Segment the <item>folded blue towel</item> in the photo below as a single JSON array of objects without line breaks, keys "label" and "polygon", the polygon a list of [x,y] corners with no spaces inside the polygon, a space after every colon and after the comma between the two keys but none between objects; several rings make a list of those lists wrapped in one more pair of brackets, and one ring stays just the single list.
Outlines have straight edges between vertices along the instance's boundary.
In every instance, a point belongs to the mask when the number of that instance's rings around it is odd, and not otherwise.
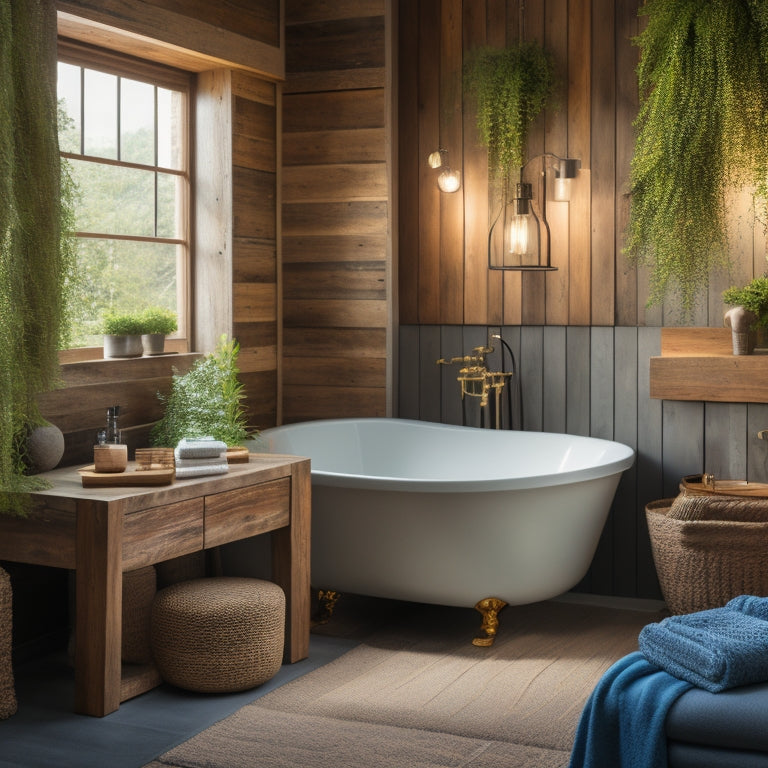
[{"label": "folded blue towel", "polygon": [[657,623],[650,624],[643,628],[638,639],[639,649],[648,661],[675,676],[714,693],[733,687],[768,680],[768,598],[741,595],[722,607],[693,613],[668,617]]},{"label": "folded blue towel", "polygon": [[634,652],[621,659],[605,672],[586,703],[579,722],[569,764],[571,768],[665,768],[667,764],[667,747],[665,731],[665,721],[668,710],[681,694],[693,687],[689,682],[678,679],[648,662],[640,652]]}]

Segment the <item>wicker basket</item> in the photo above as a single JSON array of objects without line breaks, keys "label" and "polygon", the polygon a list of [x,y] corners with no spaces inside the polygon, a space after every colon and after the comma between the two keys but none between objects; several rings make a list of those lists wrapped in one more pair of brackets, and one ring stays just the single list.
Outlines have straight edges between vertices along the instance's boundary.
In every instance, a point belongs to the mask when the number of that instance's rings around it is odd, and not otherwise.
[{"label": "wicker basket", "polygon": [[286,604],[284,592],[277,584],[259,579],[231,577],[214,577],[186,581],[164,588],[157,593],[152,608],[151,642],[154,660],[164,681],[187,690],[210,693],[242,691],[260,685],[275,675],[282,664]]},{"label": "wicker basket", "polygon": [[[752,520],[746,522],[741,519],[683,519],[674,515],[683,512],[691,514],[686,497],[650,502],[646,507],[646,516],[654,560],[663,596],[672,614],[688,613],[721,606],[739,594],[768,595],[768,516],[758,523],[758,507],[767,510],[766,499],[749,499],[734,497],[729,510],[719,510],[723,517],[744,515]],[[711,510],[698,499],[697,506],[699,518],[710,516]],[[712,508],[721,507],[725,497],[719,496]]]}]

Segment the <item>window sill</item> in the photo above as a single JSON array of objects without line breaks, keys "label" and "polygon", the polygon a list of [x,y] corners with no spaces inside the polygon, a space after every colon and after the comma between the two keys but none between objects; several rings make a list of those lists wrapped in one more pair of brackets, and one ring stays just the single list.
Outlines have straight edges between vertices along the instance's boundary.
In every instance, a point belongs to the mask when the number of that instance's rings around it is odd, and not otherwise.
[{"label": "window sill", "polygon": [[692,401],[754,403],[768,403],[768,350],[761,350],[751,355],[733,355],[730,328],[663,328],[661,337],[662,343],[661,356],[650,358],[650,397],[656,399]]}]

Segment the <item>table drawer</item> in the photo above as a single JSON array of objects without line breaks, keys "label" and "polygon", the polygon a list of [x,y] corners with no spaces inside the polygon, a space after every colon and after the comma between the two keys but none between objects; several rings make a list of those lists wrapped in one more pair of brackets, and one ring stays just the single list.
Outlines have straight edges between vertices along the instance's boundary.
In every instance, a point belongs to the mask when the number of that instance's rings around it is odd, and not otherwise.
[{"label": "table drawer", "polygon": [[290,521],[290,505],[291,483],[289,477],[281,479],[205,496],[205,548],[213,547],[236,540],[256,535],[289,525]]},{"label": "table drawer", "polygon": [[126,515],[124,519],[123,542],[123,570],[130,570],[203,549],[204,500],[202,497],[151,508]]}]

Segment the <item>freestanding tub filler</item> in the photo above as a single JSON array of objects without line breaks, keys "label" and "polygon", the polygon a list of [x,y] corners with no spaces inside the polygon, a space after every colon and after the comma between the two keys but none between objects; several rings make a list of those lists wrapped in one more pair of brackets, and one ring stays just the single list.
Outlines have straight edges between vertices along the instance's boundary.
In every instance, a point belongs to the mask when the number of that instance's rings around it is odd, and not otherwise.
[{"label": "freestanding tub filler", "polygon": [[307,456],[311,459],[312,495],[311,571],[313,587],[357,594],[455,606],[475,606],[483,616],[483,636],[474,642],[491,645],[496,632],[498,611],[506,604],[525,604],[558,596],[578,583],[589,568],[622,472],[633,465],[634,450],[613,441],[554,433],[489,430],[391,418],[325,420],[295,424],[264,430],[252,450]]}]

